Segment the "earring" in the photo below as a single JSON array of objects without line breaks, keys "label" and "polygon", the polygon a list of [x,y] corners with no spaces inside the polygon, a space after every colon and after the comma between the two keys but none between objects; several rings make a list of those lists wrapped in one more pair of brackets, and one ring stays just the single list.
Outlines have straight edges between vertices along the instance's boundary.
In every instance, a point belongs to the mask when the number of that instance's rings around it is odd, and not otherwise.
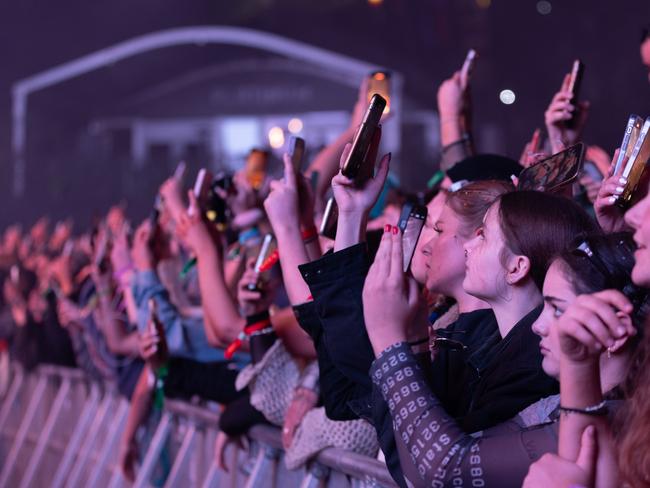
[{"label": "earring", "polygon": [[611,357],[611,347],[608,347],[607,350],[607,358],[610,359]]}]

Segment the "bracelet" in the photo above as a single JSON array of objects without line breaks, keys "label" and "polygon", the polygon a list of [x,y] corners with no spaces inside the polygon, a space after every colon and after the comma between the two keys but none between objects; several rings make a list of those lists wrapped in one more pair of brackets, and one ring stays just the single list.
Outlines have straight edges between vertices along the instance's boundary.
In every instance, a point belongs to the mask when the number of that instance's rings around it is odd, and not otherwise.
[{"label": "bracelet", "polygon": [[226,359],[231,360],[236,351],[242,347],[244,341],[256,333],[270,328],[272,330],[271,322],[267,311],[262,314],[258,314],[263,317],[265,315],[267,316],[256,322],[245,326],[244,331],[240,332],[236,339],[226,348],[224,355]]},{"label": "bracelet", "polygon": [[249,338],[258,336],[263,335],[269,334],[274,332],[274,330],[272,326],[270,326],[263,329],[252,332],[249,334],[247,334]]},{"label": "bracelet", "polygon": [[608,414],[608,409],[606,405],[606,401],[604,400],[596,405],[590,406],[583,408],[577,408],[567,407],[560,405],[558,408],[559,412],[567,414],[572,413],[587,415],[592,416],[602,416]]}]

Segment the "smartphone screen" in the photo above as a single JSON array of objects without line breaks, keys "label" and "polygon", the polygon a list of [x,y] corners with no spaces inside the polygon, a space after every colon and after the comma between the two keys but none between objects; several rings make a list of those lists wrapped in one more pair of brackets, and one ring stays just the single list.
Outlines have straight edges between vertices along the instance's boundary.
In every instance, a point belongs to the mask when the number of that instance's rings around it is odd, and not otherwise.
[{"label": "smartphone screen", "polygon": [[584,152],[584,143],[579,143],[560,152],[525,169],[520,173],[519,178],[518,190],[532,190],[548,192],[554,191],[573,181],[578,175],[582,167]]},{"label": "smartphone screen", "polygon": [[387,71],[376,71],[369,74],[368,81],[367,100],[369,104],[374,94],[378,94],[386,100],[386,105],[383,110],[383,114],[388,114],[390,111],[390,83],[391,73]]},{"label": "smartphone screen", "polygon": [[305,150],[305,143],[304,139],[295,136],[291,136],[289,140],[289,144],[288,153],[291,158],[293,165],[294,172],[296,175],[301,174],[302,170],[302,164],[304,156]]},{"label": "smartphone screen", "polygon": [[408,203],[403,206],[398,226],[402,232],[403,254],[403,271],[406,272],[409,270],[412,258],[422,229],[427,217],[427,207]]}]

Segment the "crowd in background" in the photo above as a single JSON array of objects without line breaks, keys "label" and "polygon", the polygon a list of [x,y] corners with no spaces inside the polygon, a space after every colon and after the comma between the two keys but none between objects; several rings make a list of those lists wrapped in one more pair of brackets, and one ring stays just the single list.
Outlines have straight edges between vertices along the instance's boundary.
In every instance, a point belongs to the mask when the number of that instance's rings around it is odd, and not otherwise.
[{"label": "crowd in background", "polygon": [[[325,447],[334,446],[383,459],[398,486],[650,486],[650,370],[648,366],[648,288],[650,284],[650,198],[643,177],[627,206],[620,202],[629,182],[616,168],[619,155],[582,140],[581,134],[589,119],[589,102],[576,99],[567,74],[543,115],[545,130],[535,129],[519,160],[479,152],[473,144],[471,79],[466,69],[453,74],[437,88],[442,151],[439,174],[421,176],[430,184],[414,195],[387,184],[392,154],[379,155],[380,135],[375,136],[363,160],[376,170],[365,182],[349,178],[341,171],[368,106],[367,79],[362,83],[348,129],[298,171],[290,154],[284,154],[284,177],[272,181],[266,171],[268,154],[252,149],[246,167],[232,175],[203,175],[193,190],[182,168],[161,184],[151,216],[139,224],[130,222],[128,205],[114,205],[89,230],[77,229],[71,219],[51,225],[46,216],[25,231],[19,224],[5,229],[0,246],[0,347],[28,371],[43,363],[77,367],[93,379],[113,385],[130,401],[130,411],[118,454],[124,476],[134,479],[153,413],[160,410],[165,398],[198,398],[221,405],[220,431],[214,453],[219,466],[229,469],[222,455],[227,444],[241,440],[252,425],[266,422],[281,427],[287,467],[298,468]],[[569,184],[546,191],[520,188],[520,172],[581,142],[585,144],[583,171]],[[403,229],[397,226],[403,207],[426,207],[426,218],[410,261],[405,267]],[[332,194],[338,210],[335,239],[323,236],[319,230]],[[644,63],[650,67],[650,39],[646,30],[640,49]],[[623,133],[623,121],[611,121],[611,131]],[[271,240],[273,252],[259,253]]]}]

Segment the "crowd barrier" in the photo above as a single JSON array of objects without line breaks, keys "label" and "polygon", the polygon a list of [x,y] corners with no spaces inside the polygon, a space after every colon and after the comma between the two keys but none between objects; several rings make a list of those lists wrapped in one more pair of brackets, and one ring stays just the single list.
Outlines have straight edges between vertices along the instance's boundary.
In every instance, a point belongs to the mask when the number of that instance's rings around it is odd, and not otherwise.
[{"label": "crowd barrier", "polygon": [[55,487],[106,487],[111,488],[160,486],[169,487],[236,488],[296,487],[305,488],[336,488],[396,487],[383,464],[375,459],[334,448],[325,449],[304,469],[289,471],[284,465],[279,429],[263,425],[253,427],[248,434],[250,448],[246,451],[231,445],[225,453],[231,469],[227,473],[217,467],[214,461],[214,445],[218,430],[219,407],[213,404],[195,404],[167,399],[141,459],[135,482],[131,484],[122,475],[116,464],[119,442],[126,421],[129,405],[112,387],[89,380],[80,370],[51,366],[41,366],[27,374],[19,366],[11,365],[11,381],[0,400],[0,488]]}]

